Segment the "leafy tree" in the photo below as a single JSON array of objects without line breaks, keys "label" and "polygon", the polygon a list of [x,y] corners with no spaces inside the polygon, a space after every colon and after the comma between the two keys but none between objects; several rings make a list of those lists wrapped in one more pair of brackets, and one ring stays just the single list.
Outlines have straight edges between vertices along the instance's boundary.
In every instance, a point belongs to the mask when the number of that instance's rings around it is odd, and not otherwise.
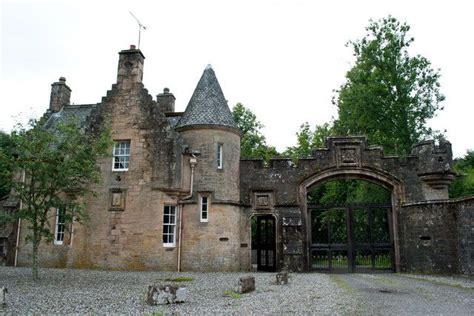
[{"label": "leafy tree", "polygon": [[401,23],[393,17],[389,16],[377,21],[371,21],[366,29],[367,33],[361,40],[351,41],[346,44],[353,48],[356,59],[355,65],[346,73],[346,81],[336,93],[332,102],[337,105],[339,117],[335,124],[337,134],[351,135],[362,134],[366,135],[371,143],[382,145],[387,153],[405,156],[410,153],[412,145],[426,137],[433,136],[434,132],[426,125],[427,120],[435,116],[437,111],[443,109],[440,103],[445,99],[439,89],[440,72],[431,68],[431,64],[426,58],[419,55],[412,57],[408,54],[408,49],[415,39],[407,35],[411,27],[405,23]]},{"label": "leafy tree", "polygon": [[0,157],[5,157],[0,159],[0,170],[4,171],[0,173],[0,199],[6,195],[10,192],[12,176],[11,172],[10,159],[8,159],[12,156],[11,143],[10,136],[2,131],[0,131]]},{"label": "leafy tree", "polygon": [[316,125],[313,131],[307,121],[300,126],[300,130],[296,133],[297,139],[297,145],[292,147],[288,147],[283,154],[283,155],[291,157],[295,161],[302,157],[309,156],[311,155],[314,148],[323,148],[325,145],[325,139],[333,134],[333,127],[330,123],[325,123],[321,125]]},{"label": "leafy tree", "polygon": [[237,103],[232,110],[233,118],[242,133],[241,144],[241,157],[260,157],[267,161],[272,157],[278,156],[278,153],[274,147],[267,145],[265,137],[261,132],[263,126],[260,121],[258,121],[255,114],[240,103]]},{"label": "leafy tree", "polygon": [[378,185],[364,180],[341,179],[327,181],[313,188],[308,194],[308,201],[310,204],[325,205],[364,204],[390,204],[391,199],[391,195],[389,191]]},{"label": "leafy tree", "polygon": [[[95,135],[80,128],[76,123],[60,124],[53,130],[46,129],[39,121],[31,121],[28,126],[19,126],[11,133],[10,140],[14,156],[1,155],[1,164],[9,166],[21,176],[13,176],[12,186],[14,194],[22,201],[22,207],[11,215],[10,220],[21,218],[29,223],[26,241],[32,243],[33,251],[33,278],[38,279],[38,248],[43,238],[50,242],[53,238],[54,228],[50,228],[50,219],[56,216],[56,210],[61,210],[64,216],[64,222],[80,221],[86,216],[80,198],[91,192],[90,183],[97,183],[100,179],[100,171],[96,161],[101,157],[105,156],[111,144],[109,129],[104,129],[99,135]],[[3,175],[12,172],[7,170],[2,170]]]},{"label": "leafy tree", "polygon": [[474,194],[474,151],[468,151],[466,155],[462,158],[455,159],[454,164],[454,170],[458,173],[458,177],[454,180],[450,186],[449,190],[449,194],[451,198],[461,197],[464,196]]}]

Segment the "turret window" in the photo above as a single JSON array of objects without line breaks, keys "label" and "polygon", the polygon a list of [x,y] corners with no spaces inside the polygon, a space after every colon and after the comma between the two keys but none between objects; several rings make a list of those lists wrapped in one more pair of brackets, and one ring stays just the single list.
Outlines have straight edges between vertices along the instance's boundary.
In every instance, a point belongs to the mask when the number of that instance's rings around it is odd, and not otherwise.
[{"label": "turret window", "polygon": [[114,145],[113,154],[113,171],[127,171],[129,167],[130,155],[130,140],[122,140],[120,141],[115,141]]},{"label": "turret window", "polygon": [[204,195],[200,197],[200,221],[203,222],[208,222],[209,212],[209,197],[205,195]]},{"label": "turret window", "polygon": [[217,147],[217,160],[216,158],[217,164],[217,169],[223,169],[223,144],[218,144]]}]

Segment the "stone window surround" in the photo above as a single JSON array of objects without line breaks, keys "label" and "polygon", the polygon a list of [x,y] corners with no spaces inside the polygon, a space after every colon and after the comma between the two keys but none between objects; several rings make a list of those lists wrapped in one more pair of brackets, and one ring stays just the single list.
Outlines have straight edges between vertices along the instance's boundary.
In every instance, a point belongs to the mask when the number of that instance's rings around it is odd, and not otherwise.
[{"label": "stone window surround", "polygon": [[[172,248],[176,246],[176,228],[177,218],[176,205],[165,204],[163,207],[163,233],[162,231],[163,239],[163,247],[168,248]],[[167,232],[165,232],[165,227],[168,227]],[[167,238],[167,242],[165,242],[165,235]],[[172,223],[169,218],[172,216]],[[168,212],[166,211],[167,209],[168,207]],[[168,220],[166,220],[166,219],[168,216]],[[170,238],[171,240],[173,242],[170,242]]]},{"label": "stone window surround", "polygon": [[[116,139],[118,140],[114,140],[114,145],[112,155],[113,153],[112,164],[112,171],[128,171],[130,162],[131,140],[129,139]],[[125,149],[125,153],[121,154],[120,151],[117,155],[116,150],[117,149],[123,149],[121,148]],[[119,167],[117,168],[115,167],[116,163],[120,165],[121,164],[126,164],[126,167]],[[122,148],[122,144],[126,146]],[[115,146],[119,145],[119,147],[118,148]],[[127,150],[128,148],[128,152],[127,154]]]},{"label": "stone window surround", "polygon": [[64,221],[65,212],[61,209],[56,207],[55,212],[56,210],[55,223],[54,246],[55,245],[63,245],[64,240],[65,226],[65,219]]}]

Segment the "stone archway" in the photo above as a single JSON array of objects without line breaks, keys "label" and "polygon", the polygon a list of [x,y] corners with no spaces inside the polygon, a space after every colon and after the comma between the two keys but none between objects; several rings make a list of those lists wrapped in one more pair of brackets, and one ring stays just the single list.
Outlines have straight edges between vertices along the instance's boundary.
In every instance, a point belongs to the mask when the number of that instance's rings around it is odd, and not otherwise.
[{"label": "stone archway", "polygon": [[389,218],[390,232],[392,236],[394,252],[394,266],[396,272],[400,271],[400,247],[398,231],[398,220],[397,216],[404,196],[403,192],[404,188],[401,181],[396,177],[384,171],[370,168],[358,168],[332,168],[315,173],[304,180],[299,187],[299,202],[304,230],[306,237],[304,240],[304,255],[305,269],[310,271],[311,267],[311,225],[309,218],[309,213],[307,199],[307,193],[310,188],[329,180],[348,179],[363,180],[374,183],[390,191],[391,193],[391,207],[392,205],[391,217]]},{"label": "stone archway", "polygon": [[[309,256],[310,234],[306,196],[309,188],[314,185],[332,179],[358,179],[373,182],[391,191],[391,201],[392,207],[391,224],[394,247],[394,259],[395,271],[400,271],[415,259],[409,256],[411,250],[408,246],[418,243],[406,240],[406,236],[399,233],[399,229],[404,229],[406,221],[401,222],[406,216],[400,211],[403,204],[429,200],[447,198],[448,194],[447,185],[453,174],[450,168],[452,161],[451,147],[449,143],[436,144],[432,141],[421,143],[413,147],[411,154],[405,157],[386,156],[381,147],[369,146],[365,137],[357,136],[327,138],[325,148],[314,149],[309,156],[300,158],[296,165],[288,158],[275,158],[266,163],[261,159],[242,159],[240,163],[240,190],[241,204],[246,214],[262,209],[278,216],[277,231],[279,235],[277,243],[277,267],[294,271],[309,271]],[[423,224],[411,229],[423,229]]]}]

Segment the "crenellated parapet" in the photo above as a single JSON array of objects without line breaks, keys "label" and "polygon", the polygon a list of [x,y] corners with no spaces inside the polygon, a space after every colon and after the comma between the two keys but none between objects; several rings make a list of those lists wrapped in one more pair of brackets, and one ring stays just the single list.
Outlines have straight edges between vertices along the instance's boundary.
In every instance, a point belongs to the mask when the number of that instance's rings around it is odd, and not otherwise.
[{"label": "crenellated parapet", "polygon": [[328,174],[328,178],[368,178],[372,174],[371,180],[390,187],[396,183],[403,187],[403,201],[417,201],[433,199],[447,198],[447,189],[454,176],[451,168],[452,164],[452,157],[451,146],[449,142],[444,142],[436,146],[434,141],[428,141],[415,145],[411,155],[407,157],[388,156],[384,154],[383,148],[376,146],[369,146],[366,136],[354,136],[350,137],[330,137],[326,139],[325,148],[313,149],[311,156],[302,158],[295,164],[288,158],[273,158],[267,164],[261,159],[241,159],[241,197],[243,205],[250,205],[251,192],[261,190],[274,192],[276,205],[299,205],[298,187],[312,177],[323,178],[317,175]]}]

